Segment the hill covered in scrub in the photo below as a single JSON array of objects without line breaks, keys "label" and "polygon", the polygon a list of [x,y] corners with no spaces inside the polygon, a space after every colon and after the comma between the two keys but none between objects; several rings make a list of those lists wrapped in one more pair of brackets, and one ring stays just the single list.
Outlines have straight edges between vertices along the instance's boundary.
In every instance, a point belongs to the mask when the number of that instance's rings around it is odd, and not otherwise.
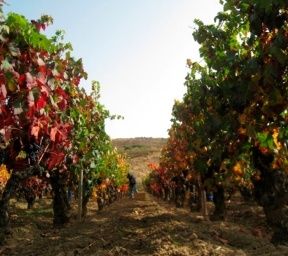
[{"label": "hill covered in scrub", "polygon": [[148,174],[149,170],[147,165],[152,162],[158,162],[161,153],[161,149],[166,143],[167,139],[163,138],[154,138],[140,137],[138,138],[122,138],[114,139],[112,143],[121,153],[125,154],[130,165],[131,171],[136,177],[139,184],[140,184],[143,178]]}]

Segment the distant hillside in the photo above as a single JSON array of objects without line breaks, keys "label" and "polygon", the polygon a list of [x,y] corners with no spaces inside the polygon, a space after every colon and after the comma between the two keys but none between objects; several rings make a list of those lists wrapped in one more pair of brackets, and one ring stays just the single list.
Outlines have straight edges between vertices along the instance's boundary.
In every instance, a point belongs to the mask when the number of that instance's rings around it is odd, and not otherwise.
[{"label": "distant hillside", "polygon": [[158,162],[159,160],[161,148],[165,145],[167,139],[163,138],[151,138],[142,137],[138,138],[129,138],[125,139],[121,138],[113,140],[113,144],[119,151],[127,156],[129,163],[131,167],[131,171],[136,177],[139,184],[140,184],[143,178],[147,175],[149,171],[147,165],[152,162]]}]

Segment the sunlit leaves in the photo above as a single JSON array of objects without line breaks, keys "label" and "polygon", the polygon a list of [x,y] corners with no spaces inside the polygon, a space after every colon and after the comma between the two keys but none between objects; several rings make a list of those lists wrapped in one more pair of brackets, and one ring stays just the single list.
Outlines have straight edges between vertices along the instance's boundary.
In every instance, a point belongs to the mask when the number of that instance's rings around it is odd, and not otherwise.
[{"label": "sunlit leaves", "polygon": [[16,31],[17,36],[15,40],[17,44],[18,43],[22,40],[24,39],[28,46],[29,45],[30,45],[34,48],[39,49],[43,49],[48,51],[51,52],[55,51],[57,48],[56,46],[52,44],[50,40],[45,36],[41,34],[39,34],[35,27],[29,22],[27,20],[24,16],[14,13],[10,13],[7,18],[6,23],[9,28],[10,33],[15,33]]},{"label": "sunlit leaves", "polygon": [[3,190],[6,184],[10,177],[10,174],[7,169],[5,165],[3,164],[1,164],[0,167],[0,195]]},{"label": "sunlit leaves", "polygon": [[[24,16],[11,13],[4,22],[9,29],[5,35],[5,40],[1,47],[1,53],[4,54],[0,57],[1,63],[0,67],[1,97],[1,111],[0,113],[2,121],[1,126],[3,137],[8,143],[11,138],[13,130],[23,130],[23,134],[19,138],[26,143],[33,141],[40,143],[45,137],[45,143],[50,143],[50,147],[47,152],[47,156],[43,158],[43,164],[47,161],[49,168],[53,168],[53,164],[59,165],[62,160],[63,163],[63,156],[55,158],[53,143],[57,143],[58,149],[55,151],[61,151],[65,156],[64,150],[70,142],[71,125],[65,116],[65,111],[70,101],[70,95],[66,93],[67,87],[76,87],[82,77],[84,72],[81,66],[82,62],[76,61],[69,55],[69,61],[62,58],[62,53],[67,50],[54,43],[44,35],[40,33],[36,25],[40,25],[42,30],[53,20],[47,16],[43,16],[40,20],[29,23]],[[61,68],[55,77],[53,74],[52,67],[61,65]],[[53,160],[46,161],[50,153]],[[55,81],[54,87],[47,81]],[[78,83],[73,84],[74,79]],[[72,72],[70,70],[78,70]],[[69,76],[67,74],[69,70]]]},{"label": "sunlit leaves", "polygon": [[[261,154],[273,153],[274,161],[273,168],[285,169],[287,158],[287,108],[287,100],[288,95],[287,82],[288,37],[287,20],[288,7],[286,1],[270,1],[246,0],[241,1],[227,0],[221,1],[224,9],[215,17],[215,24],[205,25],[201,20],[195,20],[196,28],[193,33],[193,37],[200,45],[201,66],[198,62],[186,61],[190,70],[185,83],[187,90],[182,101],[174,103],[172,114],[172,124],[167,145],[163,150],[161,164],[171,170],[189,169],[201,173],[203,178],[213,166],[213,177],[224,181],[225,177],[229,183],[231,176],[237,176],[240,182],[248,181],[252,176],[254,172],[251,160],[251,151],[253,147],[258,147]],[[225,172],[219,171],[224,163],[229,163],[230,167],[225,168]],[[192,155],[193,157],[186,165],[182,164]]]}]

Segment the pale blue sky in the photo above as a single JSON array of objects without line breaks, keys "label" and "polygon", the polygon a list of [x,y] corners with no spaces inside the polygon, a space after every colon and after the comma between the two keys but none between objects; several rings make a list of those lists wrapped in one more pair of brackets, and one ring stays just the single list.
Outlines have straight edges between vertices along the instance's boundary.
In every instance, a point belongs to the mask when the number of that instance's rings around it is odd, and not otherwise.
[{"label": "pale blue sky", "polygon": [[183,83],[188,70],[186,66],[186,58],[198,59],[198,47],[192,36],[194,19],[198,18],[207,23],[212,23],[215,16],[221,8],[218,0],[91,0],[81,1],[77,0],[7,0],[8,6],[4,7],[5,13],[12,11],[23,14],[29,19],[36,19],[43,14],[51,15],[54,19],[54,23],[46,32],[50,34],[59,29],[63,29],[65,33],[65,40],[72,43],[75,57],[81,57],[88,75],[88,81],[82,81],[82,85],[89,91],[90,81],[95,79],[101,83],[101,101],[112,113],[124,116],[124,120],[110,121],[106,122],[106,129],[111,138],[128,137],[167,137],[167,131],[170,126],[171,112],[174,100],[181,99],[185,89]]}]

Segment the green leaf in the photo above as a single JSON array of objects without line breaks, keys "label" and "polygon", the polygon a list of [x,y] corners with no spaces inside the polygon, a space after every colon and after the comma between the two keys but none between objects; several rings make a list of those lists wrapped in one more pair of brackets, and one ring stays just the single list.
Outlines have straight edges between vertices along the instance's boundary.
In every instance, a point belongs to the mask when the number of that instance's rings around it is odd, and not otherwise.
[{"label": "green leaf", "polygon": [[264,132],[262,133],[257,133],[257,135],[256,136],[258,141],[263,144],[264,143],[266,142],[268,135],[269,134]]},{"label": "green leaf", "polygon": [[44,35],[37,31],[35,27],[23,16],[15,13],[9,13],[7,18],[6,23],[9,28],[9,30],[14,32],[18,36],[18,40],[26,41],[27,44],[31,45],[35,48],[37,49],[41,49],[45,50],[49,52],[54,52],[57,48],[55,44]]},{"label": "green leaf", "polygon": [[13,68],[12,63],[11,65],[7,58],[5,59],[1,62],[0,69],[4,71],[11,71]]},{"label": "green leaf", "polygon": [[261,132],[263,133],[257,133],[256,137],[259,142],[261,147],[268,148],[273,150],[275,148],[273,139],[272,135],[266,132]]},{"label": "green leaf", "polygon": [[90,168],[92,168],[92,169],[96,168],[96,166],[95,162],[92,161],[90,164]]}]

